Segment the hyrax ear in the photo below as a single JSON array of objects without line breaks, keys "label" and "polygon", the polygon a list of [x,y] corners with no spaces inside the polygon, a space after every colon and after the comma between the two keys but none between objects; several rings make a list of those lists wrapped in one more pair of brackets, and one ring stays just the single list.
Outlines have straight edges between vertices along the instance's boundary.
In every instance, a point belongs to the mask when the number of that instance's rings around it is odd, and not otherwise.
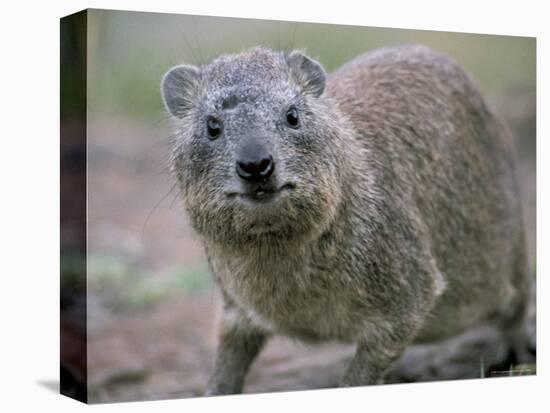
[{"label": "hyrax ear", "polygon": [[326,73],[321,64],[298,51],[294,51],[287,56],[287,62],[290,68],[291,72],[295,79],[303,88],[304,92],[309,93],[317,97],[323,93],[325,87]]},{"label": "hyrax ear", "polygon": [[181,65],[171,68],[164,76],[161,83],[161,89],[164,103],[168,111],[175,117],[182,118],[185,114],[194,104],[198,94],[200,78],[200,71],[197,67],[189,65]]}]

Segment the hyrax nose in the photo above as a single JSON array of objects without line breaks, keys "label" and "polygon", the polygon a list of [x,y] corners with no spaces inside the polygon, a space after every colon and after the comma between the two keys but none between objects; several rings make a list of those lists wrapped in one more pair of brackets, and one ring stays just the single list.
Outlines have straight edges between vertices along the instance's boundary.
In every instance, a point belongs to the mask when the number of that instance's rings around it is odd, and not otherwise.
[{"label": "hyrax nose", "polygon": [[249,181],[260,181],[268,179],[272,175],[275,165],[272,156],[268,155],[269,156],[254,159],[238,160],[236,168],[238,175],[243,179]]},{"label": "hyrax nose", "polygon": [[272,156],[268,153],[260,145],[254,144],[245,146],[239,156],[236,163],[236,171],[240,178],[247,181],[265,181],[271,176],[275,168],[275,164]]}]

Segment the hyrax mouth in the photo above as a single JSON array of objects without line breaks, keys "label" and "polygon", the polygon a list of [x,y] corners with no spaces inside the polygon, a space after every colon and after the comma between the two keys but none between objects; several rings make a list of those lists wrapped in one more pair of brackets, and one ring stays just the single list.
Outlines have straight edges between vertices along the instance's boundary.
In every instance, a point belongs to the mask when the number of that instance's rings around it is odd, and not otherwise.
[{"label": "hyrax mouth", "polygon": [[258,184],[251,185],[247,188],[241,192],[231,192],[226,195],[230,198],[240,198],[251,201],[256,202],[267,202],[273,200],[278,197],[282,193],[295,188],[295,185],[292,183],[287,183],[279,187],[276,187],[269,183],[256,183]]}]

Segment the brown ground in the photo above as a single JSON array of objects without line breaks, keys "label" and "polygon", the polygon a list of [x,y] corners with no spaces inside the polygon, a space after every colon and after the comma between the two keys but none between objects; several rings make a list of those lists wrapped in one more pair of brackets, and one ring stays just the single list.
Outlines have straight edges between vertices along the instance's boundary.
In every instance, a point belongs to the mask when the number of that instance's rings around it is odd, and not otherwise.
[{"label": "brown ground", "polygon": [[[155,208],[155,204],[170,190],[172,182],[163,170],[163,147],[160,139],[167,135],[166,122],[138,122],[121,119],[99,120],[90,122],[89,235],[91,266],[89,271],[88,348],[90,402],[103,402],[188,397],[201,395],[213,362],[215,343],[214,323],[215,303],[214,292],[208,283],[199,282],[198,287],[189,289],[187,284],[172,284],[170,269],[200,265],[204,262],[202,250],[175,202],[172,206],[175,190]],[[245,388],[245,393],[335,387],[353,351],[351,346],[333,343],[309,346],[278,337],[270,342],[252,367]],[[517,136],[521,162],[520,170],[532,263],[534,267],[535,189],[535,159],[534,96],[514,94],[513,105],[499,104],[501,111],[512,125]],[[146,294],[157,285],[164,286],[151,297]],[[109,265],[103,265],[104,257],[109,257]],[[119,267],[112,268],[113,258]],[[139,294],[128,294],[137,289]]]}]

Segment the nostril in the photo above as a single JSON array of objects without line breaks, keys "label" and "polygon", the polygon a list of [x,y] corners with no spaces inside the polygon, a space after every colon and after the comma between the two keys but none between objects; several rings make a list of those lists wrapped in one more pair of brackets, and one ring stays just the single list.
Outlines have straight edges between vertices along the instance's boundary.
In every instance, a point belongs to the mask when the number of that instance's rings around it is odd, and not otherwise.
[{"label": "nostril", "polygon": [[273,159],[270,155],[269,158],[265,158],[260,162],[258,170],[259,175],[263,178],[267,178],[268,177],[272,174],[274,167]]},{"label": "nostril", "polygon": [[274,171],[274,165],[273,158],[270,156],[257,161],[237,161],[236,169],[237,173],[242,179],[249,180],[267,179]]},{"label": "nostril", "polygon": [[254,164],[252,163],[237,161],[237,172],[240,177],[244,179],[250,179],[253,175],[255,171]]}]

